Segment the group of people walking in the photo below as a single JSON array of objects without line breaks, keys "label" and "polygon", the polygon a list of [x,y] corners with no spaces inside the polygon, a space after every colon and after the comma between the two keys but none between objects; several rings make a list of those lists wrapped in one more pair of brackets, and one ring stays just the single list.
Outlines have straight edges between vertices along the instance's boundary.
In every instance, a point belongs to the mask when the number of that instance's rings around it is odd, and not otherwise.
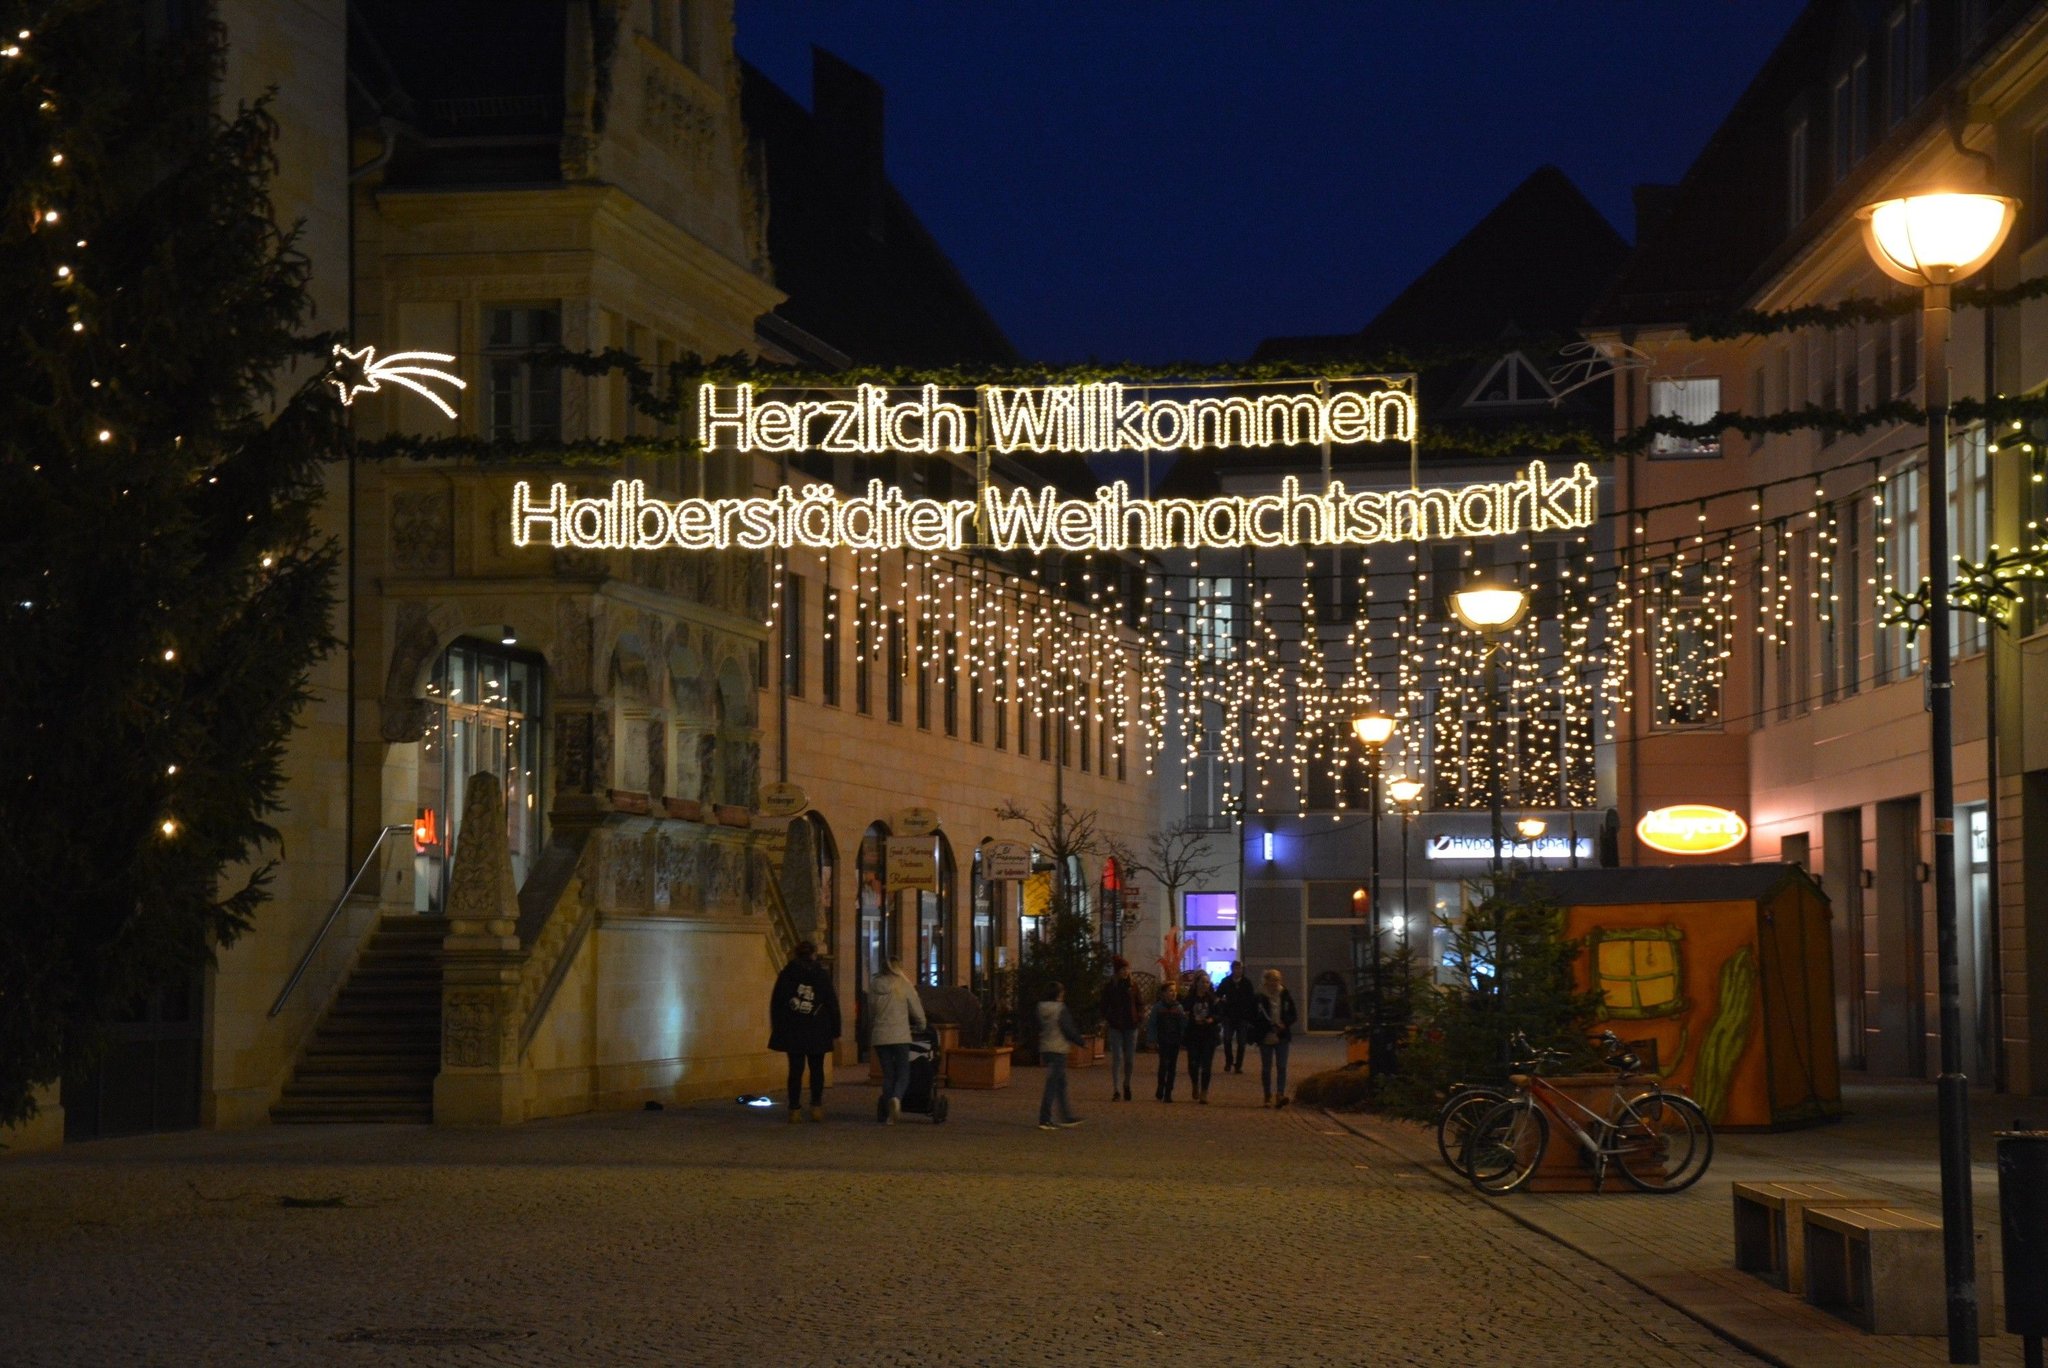
[{"label": "group of people walking", "polygon": [[1185,985],[1163,982],[1148,1014],[1126,959],[1113,959],[1113,976],[1103,987],[1099,1003],[1111,1065],[1112,1100],[1132,1100],[1131,1082],[1141,1029],[1156,1047],[1158,1060],[1155,1100],[1173,1102],[1183,1053],[1194,1102],[1207,1104],[1217,1046],[1223,1048],[1225,1072],[1243,1072],[1247,1044],[1259,1047],[1264,1106],[1287,1106],[1287,1055],[1299,1012],[1279,970],[1268,969],[1256,984],[1237,960],[1220,984],[1212,984],[1206,974],[1193,974]]},{"label": "group of people walking", "polygon": [[[1130,1101],[1140,1030],[1146,1031],[1157,1051],[1156,1101],[1173,1102],[1184,1055],[1192,1101],[1208,1104],[1216,1050],[1221,1045],[1225,1072],[1243,1073],[1248,1045],[1258,1049],[1264,1107],[1287,1107],[1288,1055],[1299,1012],[1279,970],[1267,969],[1256,983],[1237,960],[1219,985],[1198,972],[1185,985],[1166,981],[1148,1010],[1127,960],[1119,955],[1097,1001],[1109,1053],[1112,1100]],[[778,978],[771,995],[769,1049],[788,1054],[788,1120],[803,1120],[803,1084],[808,1073],[810,1121],[823,1120],[824,1059],[842,1032],[841,1013],[830,975],[811,942],[804,940]],[[883,1073],[878,1119],[891,1124],[899,1116],[908,1081],[912,1034],[928,1024],[915,984],[900,963],[892,963],[869,984],[866,1006],[869,1041]],[[1038,1052],[1045,1071],[1039,1128],[1049,1130],[1081,1124],[1070,1105],[1066,1073],[1067,1049],[1086,1044],[1060,984],[1053,984],[1037,1006]]]}]

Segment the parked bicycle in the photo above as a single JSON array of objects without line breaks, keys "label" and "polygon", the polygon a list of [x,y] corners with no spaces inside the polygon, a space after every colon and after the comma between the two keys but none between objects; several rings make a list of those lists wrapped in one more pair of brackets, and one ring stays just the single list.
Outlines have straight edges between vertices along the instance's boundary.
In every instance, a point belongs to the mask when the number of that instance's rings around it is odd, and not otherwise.
[{"label": "parked bicycle", "polygon": [[1477,1122],[1495,1107],[1513,1096],[1510,1089],[1501,1085],[1459,1083],[1453,1085],[1449,1096],[1439,1111],[1436,1122],[1437,1140],[1440,1153],[1447,1165],[1460,1174],[1469,1177],[1465,1164],[1466,1145]]},{"label": "parked bicycle", "polygon": [[[1682,1094],[1665,1090],[1657,1080],[1639,1078],[1640,1061],[1625,1053],[1609,1061],[1619,1068],[1605,1115],[1573,1098],[1543,1076],[1544,1070],[1564,1061],[1557,1051],[1531,1051],[1519,1033],[1514,1040],[1525,1070],[1510,1077],[1516,1091],[1474,1122],[1464,1148],[1462,1170],[1480,1191],[1497,1196],[1520,1190],[1540,1167],[1549,1144],[1552,1117],[1560,1123],[1589,1160],[1596,1192],[1602,1188],[1610,1161],[1630,1184],[1646,1192],[1673,1193],[1695,1184],[1710,1165],[1714,1146],[1713,1131],[1700,1105]],[[1601,1037],[1604,1044],[1622,1045],[1610,1032]]]}]

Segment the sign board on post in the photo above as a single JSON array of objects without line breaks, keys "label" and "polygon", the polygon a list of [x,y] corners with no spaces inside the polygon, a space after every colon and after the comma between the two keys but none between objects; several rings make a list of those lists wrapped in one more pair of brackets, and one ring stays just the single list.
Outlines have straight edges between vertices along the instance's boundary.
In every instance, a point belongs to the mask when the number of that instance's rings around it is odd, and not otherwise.
[{"label": "sign board on post", "polygon": [[894,816],[892,823],[893,834],[908,837],[929,837],[939,829],[939,817],[934,809],[923,807],[910,807],[898,811]]},{"label": "sign board on post", "polygon": [[801,787],[792,783],[772,783],[762,787],[760,792],[759,811],[766,817],[792,817],[802,812],[809,806],[807,796]]},{"label": "sign board on post", "polygon": [[1637,824],[1637,837],[1650,848],[1669,854],[1698,855],[1721,853],[1740,845],[1748,834],[1747,824],[1739,814],[1727,809],[1701,804],[1681,804],[1647,811]]},{"label": "sign board on post", "polygon": [[936,842],[931,835],[917,836],[892,836],[887,839],[885,852],[886,870],[885,892],[912,891],[938,892],[939,887]]},{"label": "sign board on post", "polygon": [[982,848],[982,870],[984,879],[990,881],[1026,880],[1031,874],[1031,853],[1029,847],[1022,842],[999,840],[990,842]]}]

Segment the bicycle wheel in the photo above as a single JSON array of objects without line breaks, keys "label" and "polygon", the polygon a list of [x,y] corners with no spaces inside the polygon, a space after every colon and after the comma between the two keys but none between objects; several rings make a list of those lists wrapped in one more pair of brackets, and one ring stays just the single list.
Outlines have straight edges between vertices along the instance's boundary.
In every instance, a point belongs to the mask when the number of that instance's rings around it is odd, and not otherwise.
[{"label": "bicycle wheel", "polygon": [[1488,1111],[1509,1096],[1504,1089],[1476,1086],[1455,1091],[1440,1110],[1437,1121],[1437,1137],[1440,1153],[1445,1161],[1455,1172],[1468,1176],[1464,1164],[1465,1146],[1475,1123]]},{"label": "bicycle wheel", "polygon": [[1498,1103],[1474,1125],[1465,1150],[1465,1171],[1474,1185],[1491,1196],[1512,1193],[1527,1183],[1542,1161],[1549,1137],[1548,1121],[1541,1107],[1522,1096]]},{"label": "bicycle wheel", "polygon": [[1626,1100],[1616,1114],[1607,1142],[1615,1148],[1614,1161],[1626,1180],[1643,1192],[1672,1193],[1688,1188],[1703,1176],[1711,1160],[1715,1143],[1711,1127],[1699,1105],[1683,1095],[1652,1092]]}]

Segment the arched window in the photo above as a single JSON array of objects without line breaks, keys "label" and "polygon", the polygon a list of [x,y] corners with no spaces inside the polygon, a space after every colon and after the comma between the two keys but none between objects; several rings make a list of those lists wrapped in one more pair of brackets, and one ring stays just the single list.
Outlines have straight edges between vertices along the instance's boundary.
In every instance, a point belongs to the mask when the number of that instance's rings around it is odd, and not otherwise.
[{"label": "arched window", "polygon": [[937,845],[938,892],[921,891],[917,894],[918,914],[918,976],[921,983],[930,986],[949,986],[953,978],[952,958],[957,908],[957,869],[949,842],[942,832],[933,837]]},{"label": "arched window", "polygon": [[499,777],[504,790],[508,841],[515,878],[521,884],[539,855],[542,835],[542,747],[544,667],[538,655],[464,637],[452,643],[436,662],[425,692],[431,713],[420,744],[414,829],[416,911],[438,915],[444,910],[450,869],[471,777],[484,771]]},{"label": "arched window", "polygon": [[856,990],[864,990],[867,983],[884,968],[888,960],[900,954],[901,944],[895,905],[901,896],[885,894],[887,841],[890,829],[882,822],[872,823],[863,834],[857,858],[857,893]]},{"label": "arched window", "polygon": [[991,841],[984,839],[971,858],[970,894],[971,916],[970,985],[975,992],[986,994],[993,984],[993,974],[997,967],[998,921],[1000,915],[1002,886],[986,878],[985,852]]}]

